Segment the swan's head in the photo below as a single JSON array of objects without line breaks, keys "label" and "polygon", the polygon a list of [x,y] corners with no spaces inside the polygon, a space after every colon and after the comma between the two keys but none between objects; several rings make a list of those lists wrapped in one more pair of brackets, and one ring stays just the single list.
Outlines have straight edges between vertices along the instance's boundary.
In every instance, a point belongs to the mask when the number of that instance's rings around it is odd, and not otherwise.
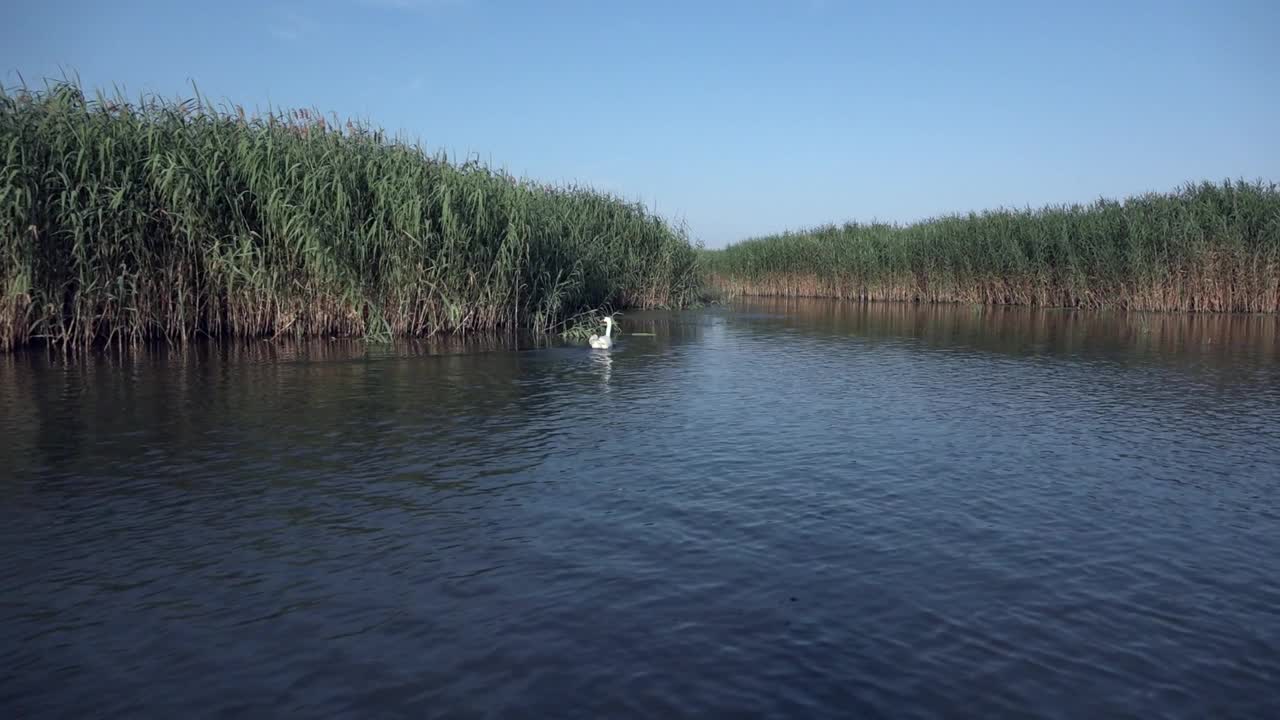
[{"label": "swan's head", "polygon": [[611,317],[605,317],[603,321],[604,325],[612,327],[613,321]]}]

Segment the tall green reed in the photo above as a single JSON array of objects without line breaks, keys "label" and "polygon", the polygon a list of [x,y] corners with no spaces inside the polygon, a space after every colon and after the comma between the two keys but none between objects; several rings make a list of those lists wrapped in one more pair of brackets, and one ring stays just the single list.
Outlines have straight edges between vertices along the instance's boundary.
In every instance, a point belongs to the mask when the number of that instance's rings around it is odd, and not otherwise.
[{"label": "tall green reed", "polygon": [[522,180],[473,162],[456,163],[363,125],[335,120],[306,109],[249,115],[239,106],[215,106],[199,95],[184,101],[85,94],[75,82],[58,82],[41,89],[0,91],[0,350],[38,339],[65,347],[164,340],[183,343],[197,336],[411,336],[517,328],[547,331],[580,312],[603,308],[681,306],[696,297],[701,278],[687,233],[633,203],[580,186],[553,186]]},{"label": "tall green reed", "polygon": [[1280,189],[1272,182],[1189,183],[1170,193],[1151,193],[1119,201],[1102,199],[1090,204],[1050,206],[1037,210],[998,210],[941,217],[907,225],[881,223],[833,225],[748,240],[718,251],[704,251],[700,256],[713,285],[729,293],[790,296],[820,296],[857,299],[1116,308],[1150,310],[1280,312]]}]

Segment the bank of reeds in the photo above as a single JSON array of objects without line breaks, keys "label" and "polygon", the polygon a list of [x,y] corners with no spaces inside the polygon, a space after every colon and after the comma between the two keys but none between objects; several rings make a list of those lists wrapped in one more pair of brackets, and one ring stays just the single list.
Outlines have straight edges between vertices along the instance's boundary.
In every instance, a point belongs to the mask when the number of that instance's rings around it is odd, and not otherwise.
[{"label": "bank of reeds", "polygon": [[458,164],[357,123],[339,124],[307,109],[248,116],[240,107],[216,106],[199,97],[182,102],[153,98],[87,97],[78,84],[69,82],[0,92],[0,350],[39,339],[66,347],[163,339],[179,343],[195,337],[328,336],[408,336],[515,328],[548,331],[581,312],[602,308],[678,306],[694,298],[701,279],[687,234],[638,205],[579,186],[542,186],[472,162]]},{"label": "bank of reeds", "polygon": [[846,224],[747,240],[719,251],[704,251],[702,258],[713,285],[730,294],[1069,307],[1111,307],[1136,310],[1280,312],[1280,190],[1275,183],[1226,182],[1185,185],[1171,193],[1152,193],[1119,201],[1102,199],[1087,205],[1050,206],[1037,210],[1000,210],[937,218],[913,224]]}]

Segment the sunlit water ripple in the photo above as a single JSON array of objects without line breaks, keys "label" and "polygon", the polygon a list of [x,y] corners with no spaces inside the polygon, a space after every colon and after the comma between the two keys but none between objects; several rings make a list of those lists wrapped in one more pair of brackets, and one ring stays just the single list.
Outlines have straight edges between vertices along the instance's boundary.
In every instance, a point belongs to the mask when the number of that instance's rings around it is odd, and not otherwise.
[{"label": "sunlit water ripple", "polygon": [[368,348],[346,343],[209,347],[61,365],[35,353],[0,356],[0,584],[0,713],[5,717],[443,716],[536,717],[822,716],[1271,717],[1280,705],[1280,319],[1118,316],[795,301],[623,319],[636,332],[608,354],[575,347]]}]

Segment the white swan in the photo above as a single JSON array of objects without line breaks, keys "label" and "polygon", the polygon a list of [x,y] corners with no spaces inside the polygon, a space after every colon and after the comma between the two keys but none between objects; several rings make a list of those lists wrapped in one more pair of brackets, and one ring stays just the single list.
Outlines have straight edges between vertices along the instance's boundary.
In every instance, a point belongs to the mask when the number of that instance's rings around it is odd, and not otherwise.
[{"label": "white swan", "polygon": [[613,321],[611,317],[606,317],[604,321],[606,325],[606,333],[603,337],[593,334],[589,337],[589,345],[593,348],[604,349],[608,349],[612,347],[611,333],[613,325]]}]

